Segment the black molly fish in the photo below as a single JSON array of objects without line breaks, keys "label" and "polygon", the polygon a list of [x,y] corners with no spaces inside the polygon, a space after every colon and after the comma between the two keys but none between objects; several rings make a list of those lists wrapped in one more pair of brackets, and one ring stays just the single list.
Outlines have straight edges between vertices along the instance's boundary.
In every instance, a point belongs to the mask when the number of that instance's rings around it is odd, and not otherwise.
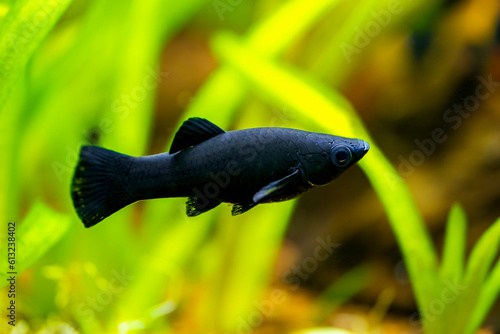
[{"label": "black molly fish", "polygon": [[133,157],[95,146],[82,147],[72,183],[71,194],[76,211],[86,227],[92,226],[124,207],[139,200],[172,197],[187,197],[186,212],[188,216],[196,216],[214,208],[222,202],[233,203],[232,215],[237,215],[245,212],[258,204],[282,201],[294,198],[311,188],[329,183],[362,158],[369,149],[369,144],[362,140],[345,138],[326,134],[308,132],[294,129],[272,127],[247,129],[227,132],[205,119],[191,118],[184,122],[174,137],[169,153],[140,157]]}]

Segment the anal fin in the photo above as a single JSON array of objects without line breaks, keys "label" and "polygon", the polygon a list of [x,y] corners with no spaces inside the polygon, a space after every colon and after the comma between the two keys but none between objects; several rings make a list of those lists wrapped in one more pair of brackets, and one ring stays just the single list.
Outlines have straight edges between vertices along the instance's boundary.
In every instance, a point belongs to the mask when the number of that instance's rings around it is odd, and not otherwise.
[{"label": "anal fin", "polygon": [[250,203],[246,204],[238,203],[233,205],[231,213],[232,213],[232,216],[240,215],[240,214],[244,213],[252,208],[258,204],[254,203]]}]

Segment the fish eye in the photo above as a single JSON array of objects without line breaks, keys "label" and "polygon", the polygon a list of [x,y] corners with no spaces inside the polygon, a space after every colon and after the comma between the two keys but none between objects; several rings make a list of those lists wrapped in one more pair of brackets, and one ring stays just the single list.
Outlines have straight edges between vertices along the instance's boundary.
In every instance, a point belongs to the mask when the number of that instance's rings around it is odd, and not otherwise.
[{"label": "fish eye", "polygon": [[331,159],[334,164],[338,167],[343,167],[347,166],[350,162],[352,158],[352,153],[348,146],[342,145],[341,146],[337,146],[332,149],[331,154]]}]

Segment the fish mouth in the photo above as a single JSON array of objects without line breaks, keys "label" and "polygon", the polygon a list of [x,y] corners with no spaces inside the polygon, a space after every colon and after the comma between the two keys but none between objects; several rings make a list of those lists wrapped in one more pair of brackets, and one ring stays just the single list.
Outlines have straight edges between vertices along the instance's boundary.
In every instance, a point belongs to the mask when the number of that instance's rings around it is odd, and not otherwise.
[{"label": "fish mouth", "polygon": [[368,142],[364,141],[363,154],[363,155],[367,153],[370,148],[370,146]]}]

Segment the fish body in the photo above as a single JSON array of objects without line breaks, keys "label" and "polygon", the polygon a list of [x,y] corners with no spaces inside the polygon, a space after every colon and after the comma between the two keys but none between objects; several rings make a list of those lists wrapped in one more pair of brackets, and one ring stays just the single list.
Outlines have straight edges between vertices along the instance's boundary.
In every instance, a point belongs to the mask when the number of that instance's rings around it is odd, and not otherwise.
[{"label": "fish body", "polygon": [[199,118],[190,118],[184,123],[176,134],[169,152],[145,157],[132,157],[95,146],[83,146],[73,180],[71,193],[77,213],[87,227],[92,226],[124,206],[140,200],[170,197],[187,197],[186,212],[188,216],[196,216],[211,209],[224,202],[233,204],[232,215],[242,214],[258,204],[282,201],[294,198],[311,188],[329,183],[362,158],[369,148],[369,144],[361,140],[285,128],[256,128],[226,132],[207,120]]}]

